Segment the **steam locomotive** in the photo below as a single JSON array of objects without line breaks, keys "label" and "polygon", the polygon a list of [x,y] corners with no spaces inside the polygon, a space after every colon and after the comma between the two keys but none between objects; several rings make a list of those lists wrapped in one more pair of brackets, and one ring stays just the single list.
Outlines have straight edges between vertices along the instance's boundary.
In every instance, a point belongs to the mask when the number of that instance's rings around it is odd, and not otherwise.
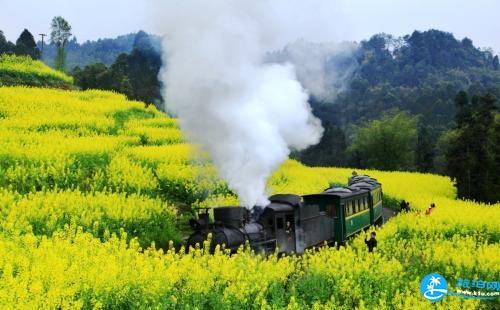
[{"label": "steam locomotive", "polygon": [[382,185],[375,179],[365,175],[350,177],[347,187],[331,187],[320,193],[301,196],[290,194],[280,194],[269,197],[270,204],[263,208],[255,207],[253,213],[242,207],[220,207],[212,209],[214,221],[210,222],[208,210],[204,213],[198,214],[198,218],[189,220],[194,231],[187,241],[188,246],[194,246],[207,240],[209,232],[212,236],[210,247],[212,252],[217,245],[222,245],[234,252],[243,244],[247,242],[254,251],[258,252],[271,253],[277,250],[281,254],[303,253],[306,249],[326,243],[331,244],[343,244],[347,238],[372,225],[379,225],[383,223],[382,204]]}]

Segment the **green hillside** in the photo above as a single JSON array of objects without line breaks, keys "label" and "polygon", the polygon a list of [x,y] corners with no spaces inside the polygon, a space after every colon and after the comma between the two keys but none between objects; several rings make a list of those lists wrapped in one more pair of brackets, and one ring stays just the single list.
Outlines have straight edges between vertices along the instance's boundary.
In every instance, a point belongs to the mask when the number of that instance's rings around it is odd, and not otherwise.
[{"label": "green hillside", "polygon": [[73,78],[59,71],[52,69],[40,61],[34,60],[28,56],[19,56],[4,54],[0,55],[0,86],[12,86],[21,85],[39,87],[50,87],[68,89],[74,89]]}]

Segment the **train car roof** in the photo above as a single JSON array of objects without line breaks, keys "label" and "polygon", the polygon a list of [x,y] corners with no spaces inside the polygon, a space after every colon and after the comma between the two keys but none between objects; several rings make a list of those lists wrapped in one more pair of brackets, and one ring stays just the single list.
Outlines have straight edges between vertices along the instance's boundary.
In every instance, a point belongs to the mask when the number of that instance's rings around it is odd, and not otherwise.
[{"label": "train car roof", "polygon": [[358,182],[350,184],[349,187],[350,188],[356,188],[371,189],[375,188],[380,187],[380,183],[372,182],[367,182],[361,181],[363,182]]},{"label": "train car roof", "polygon": [[288,204],[271,202],[268,206],[267,204],[266,209],[269,209],[274,211],[275,212],[290,212],[294,210],[294,207]]},{"label": "train car roof", "polygon": [[299,206],[302,200],[302,197],[297,195],[291,194],[275,194],[277,195],[270,196],[269,199],[272,203],[278,203],[287,204],[293,206]]},{"label": "train car roof", "polygon": [[343,198],[347,198],[356,196],[368,193],[369,192],[367,189],[359,188],[352,188],[346,187],[348,188],[334,188],[328,189],[322,193],[306,195],[303,196],[304,198],[318,196],[322,196]]},{"label": "train car roof", "polygon": [[366,175],[362,175],[360,176],[354,176],[349,179],[349,185],[353,185],[354,184],[363,182],[367,183],[371,183],[380,184],[375,178],[372,178]]}]

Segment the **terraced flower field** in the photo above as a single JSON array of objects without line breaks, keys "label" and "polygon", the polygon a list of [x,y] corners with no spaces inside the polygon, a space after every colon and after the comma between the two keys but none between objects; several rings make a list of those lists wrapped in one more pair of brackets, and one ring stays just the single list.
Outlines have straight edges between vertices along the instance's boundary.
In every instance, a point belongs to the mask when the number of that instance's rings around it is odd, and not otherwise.
[{"label": "terraced flower field", "polygon": [[[455,190],[450,180],[442,176],[404,172],[358,171],[377,178],[383,185],[384,194],[395,199],[407,199],[415,211],[394,217],[378,231],[379,246],[375,254],[368,253],[361,236],[354,238],[346,248],[323,248],[298,257],[260,257],[246,250],[231,256],[221,251],[211,256],[202,248],[188,254],[174,250],[172,245],[180,243],[186,205],[207,206],[237,203],[237,198],[220,178],[206,154],[184,140],[175,120],[140,102],[128,101],[123,95],[100,91],[75,91],[18,87],[0,87],[0,276],[0,308],[125,308],[304,309],[394,309],[491,309],[499,306],[498,301],[481,301],[449,296],[433,305],[419,294],[419,283],[423,276],[437,271],[447,279],[451,290],[459,278],[497,281],[500,275],[500,207],[455,200]],[[309,193],[321,191],[331,183],[345,183],[352,170],[340,168],[310,168],[291,160],[284,163],[268,182],[269,193]],[[431,201],[438,205],[431,215],[426,216],[423,211]]]},{"label": "terraced flower field", "polygon": [[25,85],[41,87],[54,87],[66,89],[74,89],[73,82],[73,78],[59,71],[53,69],[47,66],[42,61],[34,60],[28,56],[20,56],[4,54],[0,54],[0,86],[6,86]]}]

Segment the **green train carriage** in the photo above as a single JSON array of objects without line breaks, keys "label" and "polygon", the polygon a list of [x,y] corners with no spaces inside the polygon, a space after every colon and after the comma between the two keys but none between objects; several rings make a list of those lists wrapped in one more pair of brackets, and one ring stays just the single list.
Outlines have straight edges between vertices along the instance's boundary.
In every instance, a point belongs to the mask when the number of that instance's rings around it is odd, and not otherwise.
[{"label": "green train carriage", "polygon": [[358,176],[350,179],[348,187],[336,187],[327,189],[322,193],[303,196],[303,208],[316,205],[322,210],[326,210],[326,215],[333,218],[333,234],[332,239],[328,242],[336,242],[340,244],[344,243],[347,238],[364,229],[372,225],[380,225],[383,221],[383,215],[382,194],[381,185],[374,179],[364,176]]}]

